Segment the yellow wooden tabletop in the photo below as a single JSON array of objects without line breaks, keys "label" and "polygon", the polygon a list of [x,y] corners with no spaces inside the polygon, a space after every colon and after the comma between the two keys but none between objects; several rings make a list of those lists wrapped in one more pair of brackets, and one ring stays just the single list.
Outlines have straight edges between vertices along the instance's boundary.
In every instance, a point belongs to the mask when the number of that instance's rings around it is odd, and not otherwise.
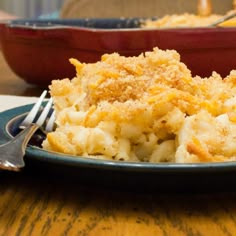
[{"label": "yellow wooden tabletop", "polygon": [[[0,235],[9,236],[16,235],[29,236],[33,235],[40,236],[47,235],[51,236],[64,235],[116,236],[128,236],[159,235],[163,236],[194,235],[198,236],[203,235],[236,235],[236,192],[208,192],[202,193],[198,192],[192,193],[164,193],[124,190],[89,185],[85,186],[74,181],[60,177],[56,178],[45,172],[23,172],[22,173],[0,172]],[[0,55],[0,94],[20,95],[29,96],[36,96],[40,94],[42,90],[34,86],[27,84],[13,73]]]}]

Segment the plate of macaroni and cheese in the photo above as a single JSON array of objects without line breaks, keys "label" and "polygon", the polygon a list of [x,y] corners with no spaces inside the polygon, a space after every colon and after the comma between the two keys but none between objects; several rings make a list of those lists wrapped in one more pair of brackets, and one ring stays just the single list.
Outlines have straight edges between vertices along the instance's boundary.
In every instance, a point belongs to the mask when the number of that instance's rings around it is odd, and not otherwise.
[{"label": "plate of macaroni and cheese", "polygon": [[[48,134],[42,141],[36,141],[27,148],[27,156],[37,160],[92,170],[103,171],[137,173],[133,177],[138,179],[140,174],[148,174],[145,179],[156,175],[160,177],[176,175],[185,178],[189,175],[195,178],[201,178],[209,173],[223,174],[224,178],[236,170],[236,71],[232,71],[229,75],[223,78],[215,72],[208,78],[193,76],[188,68],[180,59],[180,55],[174,50],[162,50],[156,47],[152,51],[148,51],[137,56],[129,57],[122,56],[117,53],[104,54],[99,62],[91,63],[83,63],[72,57],[69,62],[75,67],[76,77],[52,81],[49,90],[54,102],[54,109],[56,113],[56,129]],[[2,113],[0,123],[6,131],[5,135],[15,135],[19,123],[31,106],[24,106]],[[203,176],[199,177],[196,173],[201,173]]]}]

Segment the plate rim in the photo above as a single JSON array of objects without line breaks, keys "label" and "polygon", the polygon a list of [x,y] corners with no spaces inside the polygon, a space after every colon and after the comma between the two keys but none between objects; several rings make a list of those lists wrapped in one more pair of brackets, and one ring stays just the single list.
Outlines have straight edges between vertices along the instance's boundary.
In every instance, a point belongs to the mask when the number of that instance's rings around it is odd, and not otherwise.
[{"label": "plate rim", "polygon": [[[168,174],[169,173],[183,174],[192,173],[200,173],[229,172],[236,171],[236,161],[225,162],[203,163],[159,163],[137,162],[127,162],[103,160],[92,158],[80,157],[82,156],[75,157],[75,156],[51,152],[49,152],[38,147],[32,146],[27,146],[26,151],[26,157],[32,159],[53,164],[60,164],[68,166],[72,166],[77,167],[98,169],[105,170],[119,171],[146,172],[150,173],[155,172]],[[7,130],[7,124],[14,118],[27,112],[32,108],[33,104],[26,105],[20,106],[7,110],[0,112],[0,138],[1,144],[7,141],[11,138]]]}]

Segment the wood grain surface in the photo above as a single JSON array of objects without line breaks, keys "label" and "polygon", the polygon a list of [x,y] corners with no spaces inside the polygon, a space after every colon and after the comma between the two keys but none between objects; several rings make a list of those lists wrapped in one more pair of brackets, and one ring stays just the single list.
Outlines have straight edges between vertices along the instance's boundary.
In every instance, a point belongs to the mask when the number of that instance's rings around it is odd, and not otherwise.
[{"label": "wood grain surface", "polygon": [[[219,191],[166,193],[160,192],[144,192],[141,188],[137,191],[127,190],[90,185],[79,184],[72,176],[58,176],[39,170],[35,171],[30,165],[22,173],[0,172],[0,235],[7,236],[23,236],[66,235],[71,236],[75,235],[82,236],[133,236],[153,235],[168,236],[189,236],[220,235],[231,236],[236,235],[236,192]],[[12,72],[0,55],[0,94],[6,94],[32,96],[40,94],[42,89],[25,83]]]},{"label": "wood grain surface", "polygon": [[48,176],[27,175],[23,173],[13,174],[7,174],[5,173],[1,175],[0,200],[0,235],[102,235],[196,235],[235,235],[236,231],[236,218],[235,193],[187,193],[183,194],[177,193],[168,194],[160,193],[136,193],[129,191],[121,191],[114,189],[110,189],[88,186],[74,185],[73,183],[59,180],[50,180]]}]

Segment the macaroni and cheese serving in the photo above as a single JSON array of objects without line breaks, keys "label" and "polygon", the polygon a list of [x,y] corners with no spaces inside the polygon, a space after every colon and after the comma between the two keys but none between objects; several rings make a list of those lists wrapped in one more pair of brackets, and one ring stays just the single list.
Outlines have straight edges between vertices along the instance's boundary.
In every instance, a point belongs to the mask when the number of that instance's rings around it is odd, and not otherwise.
[{"label": "macaroni and cheese serving", "polygon": [[136,57],[124,57],[116,53],[103,55],[100,62],[88,64],[73,59],[69,61],[76,67],[77,75],[74,79],[53,80],[50,86],[51,95],[54,100],[57,128],[54,132],[49,133],[43,144],[44,149],[77,156],[110,160],[152,162],[169,162],[182,163],[205,162],[232,161],[236,160],[236,71],[232,71],[229,76],[223,79],[215,71],[210,78],[192,77],[190,70],[180,60],[180,55],[174,50],[161,50],[155,47],[153,51],[147,52]]},{"label": "macaroni and cheese serving", "polygon": [[[183,13],[185,14],[180,14],[166,15],[163,17],[159,19],[155,20],[150,19],[146,20],[142,23],[142,28],[176,28],[195,27],[206,27],[214,23],[223,17],[225,15],[213,14],[212,14],[208,16],[203,16],[187,13]],[[229,20],[228,20],[218,25],[225,27],[230,26],[236,26],[236,19],[234,18]],[[232,11],[226,14],[227,15],[232,14],[233,12]]]}]

